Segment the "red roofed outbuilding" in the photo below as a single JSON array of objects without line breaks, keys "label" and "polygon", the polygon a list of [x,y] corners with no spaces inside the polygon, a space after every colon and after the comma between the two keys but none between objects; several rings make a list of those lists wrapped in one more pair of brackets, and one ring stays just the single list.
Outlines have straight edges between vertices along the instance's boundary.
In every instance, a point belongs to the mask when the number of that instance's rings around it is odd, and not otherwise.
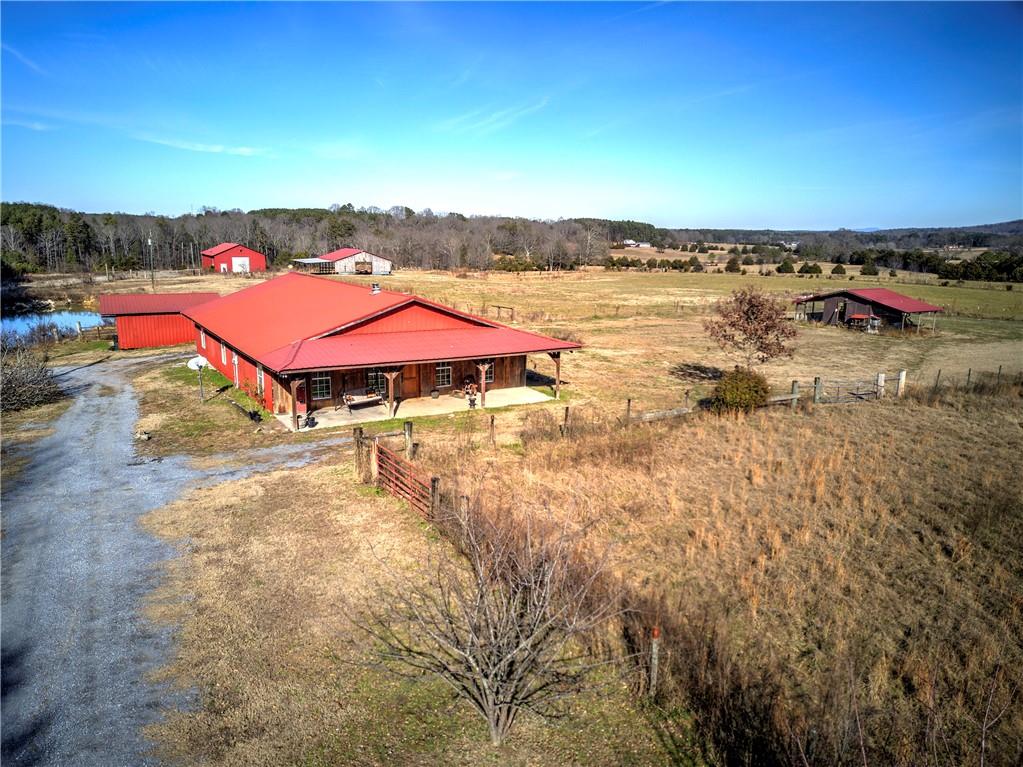
[{"label": "red roofed outbuilding", "polygon": [[560,354],[580,348],[579,344],[519,330],[411,295],[292,272],[185,311],[196,327],[198,352],[237,386],[250,390],[270,412],[290,415],[296,428],[299,414],[344,403],[346,395],[366,396],[370,389],[387,401],[424,397],[456,389],[470,381],[479,385],[485,405],[485,390],[525,386],[527,353],[547,353],[555,360],[557,373],[556,389],[560,387]]},{"label": "red roofed outbuilding", "polygon": [[194,324],[181,314],[182,310],[219,298],[218,293],[175,293],[171,294],[107,294],[99,296],[99,309],[102,316],[115,318],[118,346],[122,349],[148,348],[186,343],[194,339]]},{"label": "red roofed outbuilding", "polygon": [[[844,289],[823,294],[803,296],[796,300],[797,311],[800,307],[807,318],[831,325],[843,324],[848,325],[857,320],[873,320],[880,324],[905,328],[909,326],[919,327],[918,315],[929,314],[933,316],[944,310],[940,307],[921,301],[885,288],[863,288],[859,289]],[[819,302],[822,308],[817,308]]]},{"label": "red roofed outbuilding", "polygon": [[266,271],[267,267],[265,255],[243,245],[227,242],[202,251],[202,266],[204,270],[210,270],[221,273],[242,273]]}]

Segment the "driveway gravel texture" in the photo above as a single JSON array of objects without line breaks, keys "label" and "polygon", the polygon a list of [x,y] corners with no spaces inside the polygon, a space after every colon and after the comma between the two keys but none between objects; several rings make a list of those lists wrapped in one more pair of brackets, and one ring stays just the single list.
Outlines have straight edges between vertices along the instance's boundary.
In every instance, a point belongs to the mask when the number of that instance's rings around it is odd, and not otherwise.
[{"label": "driveway gravel texture", "polygon": [[129,378],[139,367],[174,358],[164,355],[145,358],[122,359],[58,371],[58,377],[74,401],[54,424],[54,433],[25,448],[28,464],[2,493],[2,724],[2,761],[4,765],[158,765],[141,730],[169,709],[194,706],[194,694],[147,681],[147,675],[168,661],[172,650],[172,628],[149,623],[142,613],[144,597],[159,583],[162,563],[176,554],[172,547],[147,533],[137,522],[144,513],[173,501],[193,487],[234,480],[258,471],[303,465],[346,438],[310,444],[250,450],[196,467],[186,455],[147,461],[136,456],[133,438],[138,406]]}]

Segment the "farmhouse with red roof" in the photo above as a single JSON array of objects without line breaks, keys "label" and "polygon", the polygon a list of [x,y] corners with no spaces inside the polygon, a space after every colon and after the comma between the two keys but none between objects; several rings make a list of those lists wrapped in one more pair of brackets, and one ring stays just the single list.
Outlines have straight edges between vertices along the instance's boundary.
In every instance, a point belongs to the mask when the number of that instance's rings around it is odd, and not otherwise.
[{"label": "farmhouse with red roof", "polygon": [[297,270],[321,274],[335,273],[350,274],[390,275],[393,269],[393,262],[389,259],[369,253],[357,248],[342,248],[316,257],[292,259],[292,268]]},{"label": "farmhouse with red roof", "polygon": [[116,327],[118,347],[123,349],[147,348],[185,343],[194,340],[194,324],[180,314],[182,310],[217,298],[217,293],[191,293],[161,294],[105,294],[99,296],[99,308],[101,316],[114,318]]},{"label": "farmhouse with red roof", "polygon": [[885,325],[904,329],[910,327],[919,328],[922,315],[932,315],[932,325],[937,313],[942,312],[942,308],[898,293],[885,288],[865,288],[861,289],[844,289],[828,293],[801,297],[796,300],[797,312],[803,314],[807,320],[820,321],[824,324],[854,326],[869,329]]},{"label": "farmhouse with red roof", "polygon": [[292,429],[299,427],[299,415],[321,410],[326,414],[367,404],[386,405],[389,417],[398,402],[478,389],[481,406],[486,404],[486,391],[526,386],[526,354],[546,353],[555,361],[555,393],[560,393],[560,353],[580,348],[579,344],[519,330],[411,295],[296,273],[290,273],[184,311],[195,326],[197,351],[237,386],[251,391],[271,413],[290,416]]},{"label": "farmhouse with red roof", "polygon": [[202,251],[202,266],[204,270],[210,270],[220,273],[242,273],[267,271],[266,255],[247,247],[236,243],[226,242]]}]

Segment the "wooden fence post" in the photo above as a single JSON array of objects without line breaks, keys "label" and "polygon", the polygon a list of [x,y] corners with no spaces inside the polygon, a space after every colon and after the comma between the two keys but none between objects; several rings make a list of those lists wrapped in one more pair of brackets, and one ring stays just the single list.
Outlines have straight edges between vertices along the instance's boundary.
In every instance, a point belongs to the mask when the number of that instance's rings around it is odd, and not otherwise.
[{"label": "wooden fence post", "polygon": [[896,397],[901,398],[905,393],[907,370],[899,370],[896,386]]},{"label": "wooden fence post", "polygon": [[626,409],[625,422],[627,426],[630,422],[631,418],[632,402],[631,398],[627,398]]},{"label": "wooden fence post", "polygon": [[966,379],[966,388],[968,389],[970,386],[972,374],[972,369],[971,367],[968,371]]},{"label": "wooden fence post", "polygon": [[80,341],[83,336],[83,329],[80,321],[76,321],[77,336]]},{"label": "wooden fence post", "polygon": [[795,412],[797,408],[799,400],[799,384],[798,380],[792,380],[791,389],[792,398],[790,402],[790,409]]},{"label": "wooden fence post", "polygon": [[353,438],[355,450],[356,466],[357,477],[359,482],[363,482],[365,474],[364,446],[363,431],[363,427],[355,427],[353,430]]},{"label": "wooden fence post", "polygon": [[567,438],[568,434],[569,416],[570,410],[570,406],[565,406],[564,411],[563,424],[561,429],[562,433],[562,436]]},{"label": "wooden fence post", "polygon": [[938,391],[940,380],[942,370],[939,368],[936,376],[932,393],[936,393]]},{"label": "wooden fence post", "polygon": [[439,511],[440,499],[440,477],[432,476],[430,480],[430,515],[431,519],[436,519]]},{"label": "wooden fence post", "polygon": [[1002,372],[1002,365],[999,365],[997,373],[996,381],[996,385],[1000,385],[1000,381]]},{"label": "wooden fence post", "polygon": [[413,433],[413,422],[410,420],[406,420],[403,424],[403,426],[406,458],[407,457],[411,459],[412,455]]},{"label": "wooden fence post", "polygon": [[814,378],[813,403],[817,404],[821,403],[823,392],[823,383],[821,377],[818,376]]},{"label": "wooden fence post", "polygon": [[652,630],[651,645],[650,677],[649,684],[649,698],[655,698],[656,694],[659,660],[660,630],[658,626],[654,626]]},{"label": "wooden fence post", "polygon": [[496,438],[495,415],[491,414],[489,418],[489,435],[491,446],[494,447],[496,446]]},{"label": "wooden fence post", "polygon": [[884,372],[878,372],[876,378],[875,386],[876,390],[876,398],[881,399],[885,396],[885,381],[886,377]]}]

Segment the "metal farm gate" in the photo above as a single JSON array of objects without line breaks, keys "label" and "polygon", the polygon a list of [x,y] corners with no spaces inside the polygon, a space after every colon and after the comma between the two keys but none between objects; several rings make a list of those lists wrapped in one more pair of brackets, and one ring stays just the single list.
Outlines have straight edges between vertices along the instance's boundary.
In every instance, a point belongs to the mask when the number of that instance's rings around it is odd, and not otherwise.
[{"label": "metal farm gate", "polygon": [[814,380],[814,402],[826,404],[851,403],[881,399],[887,395],[901,396],[901,388],[904,384],[904,372],[890,374],[880,373],[873,378],[861,379],[839,379],[819,378]]},{"label": "metal farm gate", "polygon": [[374,441],[374,447],[378,485],[391,494],[404,499],[424,518],[429,519],[431,515],[431,481],[416,473],[413,464],[382,445],[379,441]]}]

